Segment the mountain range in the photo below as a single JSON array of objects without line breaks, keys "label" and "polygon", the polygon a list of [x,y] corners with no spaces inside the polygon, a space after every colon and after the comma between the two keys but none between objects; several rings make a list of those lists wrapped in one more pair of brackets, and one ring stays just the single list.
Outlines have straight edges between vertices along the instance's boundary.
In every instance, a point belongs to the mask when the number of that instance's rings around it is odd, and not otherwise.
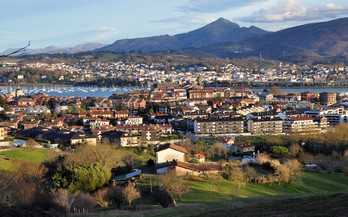
[{"label": "mountain range", "polygon": [[223,42],[239,42],[254,36],[267,34],[268,32],[259,28],[252,26],[248,28],[242,27],[223,18],[221,18],[199,29],[186,33],[178,34],[173,36],[165,35],[150,37],[118,40],[112,44],[97,50],[98,51],[110,51],[115,52],[130,51],[130,50],[146,52],[175,50],[176,51],[191,47],[196,48],[203,47],[211,44]]},{"label": "mountain range", "polygon": [[[254,56],[285,61],[297,63],[301,62],[312,63],[348,63],[348,18],[342,18],[325,22],[307,24],[286,29],[274,32],[269,32],[254,26],[248,27],[241,27],[237,24],[223,18],[219,19],[207,25],[195,30],[185,33],[174,35],[164,35],[149,37],[118,40],[109,45],[105,45],[92,43],[79,45],[72,48],[60,48],[52,46],[42,49],[33,50],[29,49],[19,54],[49,54],[62,53],[73,54],[81,52],[121,52],[138,51],[147,53],[152,52],[181,52],[195,56],[209,56],[226,58],[241,58]],[[8,53],[12,50],[8,50],[2,53]]]},{"label": "mountain range", "polygon": [[144,52],[161,51],[177,51],[184,52],[195,55],[204,55],[233,58],[239,58],[262,55],[262,57],[271,59],[284,60],[291,62],[323,62],[348,61],[348,18],[343,18],[325,22],[308,24],[294,27],[274,32],[269,32],[254,26],[248,28],[242,27],[223,18],[221,18],[199,29],[190,32],[172,36],[166,35],[142,38],[128,39],[119,40],[110,45],[96,50],[97,51],[109,51],[113,52],[130,51],[140,51]]},{"label": "mountain range", "polygon": [[[82,44],[72,47],[62,48],[54,46],[49,46],[45,48],[39,49],[27,49],[23,52],[16,54],[19,55],[27,55],[46,54],[58,54],[60,53],[73,54],[92,51],[96,49],[101,48],[106,46],[105,44],[95,43],[84,43],[86,44]],[[0,53],[0,55],[10,53],[18,49],[16,48],[10,48]]]}]

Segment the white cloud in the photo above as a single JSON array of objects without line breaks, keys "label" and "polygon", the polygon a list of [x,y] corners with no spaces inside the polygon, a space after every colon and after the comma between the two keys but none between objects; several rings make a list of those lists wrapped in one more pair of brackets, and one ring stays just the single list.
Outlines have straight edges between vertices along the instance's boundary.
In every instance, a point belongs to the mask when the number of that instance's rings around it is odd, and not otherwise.
[{"label": "white cloud", "polygon": [[101,41],[103,42],[108,40],[111,39],[115,38],[115,34],[116,36],[119,32],[119,30],[117,28],[109,26],[101,26],[97,33],[95,37],[96,40]]},{"label": "white cloud", "polygon": [[213,13],[225,11],[229,10],[229,9],[242,7],[249,6],[255,4],[259,4],[262,2],[269,1],[267,0],[187,0],[184,4],[179,6],[179,9],[186,12],[190,12],[209,13]]},{"label": "white cloud", "polygon": [[164,19],[158,20],[154,22],[174,23],[179,23],[182,25],[204,25],[212,22],[217,19],[213,17],[206,14],[199,13],[193,12],[189,12],[191,13],[185,13],[181,15]]},{"label": "white cloud", "polygon": [[241,21],[254,23],[255,22],[263,23],[264,22],[274,22],[297,21],[302,21],[320,19],[331,18],[335,18],[341,15],[348,15],[348,7],[345,7],[331,3],[321,6],[307,6],[302,3],[301,0],[279,0],[275,6],[265,9],[261,9],[255,12],[250,16],[244,17],[240,19]]}]

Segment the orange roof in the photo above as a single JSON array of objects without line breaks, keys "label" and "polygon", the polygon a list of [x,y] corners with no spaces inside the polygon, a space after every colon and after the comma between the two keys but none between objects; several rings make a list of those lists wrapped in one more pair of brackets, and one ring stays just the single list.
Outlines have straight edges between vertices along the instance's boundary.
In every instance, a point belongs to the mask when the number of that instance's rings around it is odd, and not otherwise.
[{"label": "orange roof", "polygon": [[173,144],[165,144],[167,145],[162,145],[155,149],[156,153],[157,152],[170,148],[180,152],[187,153],[187,151],[185,147],[180,146]]},{"label": "orange roof", "polygon": [[203,159],[206,157],[202,154],[195,154],[194,157],[196,157],[198,159]]},{"label": "orange roof", "polygon": [[170,144],[170,146],[169,147],[175,150],[185,153],[187,153],[187,151],[185,147],[179,146],[174,144]]}]

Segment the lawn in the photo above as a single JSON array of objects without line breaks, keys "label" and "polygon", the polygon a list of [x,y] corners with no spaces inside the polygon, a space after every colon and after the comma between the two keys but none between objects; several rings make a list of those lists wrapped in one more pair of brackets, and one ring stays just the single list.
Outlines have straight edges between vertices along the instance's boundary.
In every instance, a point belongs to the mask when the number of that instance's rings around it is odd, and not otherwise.
[{"label": "lawn", "polygon": [[[325,172],[303,172],[302,177],[300,181],[293,181],[288,184],[280,184],[275,183],[271,185],[269,184],[261,184],[249,183],[247,184],[239,190],[238,197],[242,198],[260,196],[278,196],[292,194],[320,193],[333,192],[348,191],[348,177],[342,174],[329,174]],[[191,191],[184,194],[181,203],[187,204],[188,203],[193,203],[210,202],[220,200],[226,200],[231,199],[235,190],[234,184],[230,181],[224,179],[216,186],[212,188],[208,182],[204,180],[202,181],[187,181],[187,183],[190,187]]]},{"label": "lawn", "polygon": [[6,170],[11,169],[13,162],[18,159],[34,163],[38,163],[43,162],[46,158],[48,153],[54,151],[51,149],[41,149],[43,148],[30,150],[23,148],[19,148],[11,150],[8,151],[0,152],[0,170]]},{"label": "lawn", "polygon": [[236,136],[236,138],[235,138],[237,142],[245,143],[244,142],[253,144],[257,145],[255,144],[263,143],[265,142],[265,138],[268,136]]}]

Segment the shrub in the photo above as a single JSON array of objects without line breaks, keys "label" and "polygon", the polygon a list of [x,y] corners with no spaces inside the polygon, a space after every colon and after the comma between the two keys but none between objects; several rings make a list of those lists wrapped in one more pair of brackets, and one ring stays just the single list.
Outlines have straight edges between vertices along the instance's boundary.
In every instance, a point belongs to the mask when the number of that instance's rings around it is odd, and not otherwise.
[{"label": "shrub", "polygon": [[344,173],[347,177],[348,175],[348,169],[347,167],[344,171]]},{"label": "shrub", "polygon": [[156,191],[152,193],[152,200],[153,204],[160,204],[163,208],[167,208],[169,205],[173,204],[173,200],[170,195],[169,195],[167,191]]},{"label": "shrub", "polygon": [[150,167],[154,167],[155,165],[155,163],[153,159],[149,159],[147,162],[147,166]]},{"label": "shrub", "polygon": [[101,187],[109,181],[111,177],[111,173],[109,169],[105,167],[98,164],[90,164],[82,166],[76,165],[67,165],[69,166],[59,168],[53,176],[51,180],[52,188],[54,190],[60,188],[67,188],[71,192],[88,191],[92,191],[96,189]]},{"label": "shrub", "polygon": [[282,146],[274,146],[270,147],[270,152],[274,155],[284,157],[290,157],[291,155],[291,154],[287,148]]}]

